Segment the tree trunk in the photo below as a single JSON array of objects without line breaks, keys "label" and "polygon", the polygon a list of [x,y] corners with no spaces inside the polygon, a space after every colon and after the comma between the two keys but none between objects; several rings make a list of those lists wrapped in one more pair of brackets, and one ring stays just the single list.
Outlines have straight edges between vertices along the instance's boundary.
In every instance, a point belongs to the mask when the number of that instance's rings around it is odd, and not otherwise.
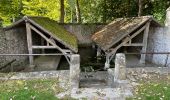
[{"label": "tree trunk", "polygon": [[142,0],[138,0],[138,8],[139,6],[138,11],[138,16],[141,16],[142,14],[142,9],[143,11],[142,6]]},{"label": "tree trunk", "polygon": [[65,16],[64,7],[64,0],[60,0],[60,23],[64,23],[64,14]]},{"label": "tree trunk", "polygon": [[76,0],[76,8],[75,6],[76,10],[77,23],[81,23],[81,15],[80,11],[79,0]]},{"label": "tree trunk", "polygon": [[19,3],[19,17],[22,17],[23,16],[22,12],[23,8],[23,5],[22,0],[20,0]]},{"label": "tree trunk", "polygon": [[103,13],[103,23],[106,23],[106,15],[107,11],[106,4],[106,0],[104,0]]}]

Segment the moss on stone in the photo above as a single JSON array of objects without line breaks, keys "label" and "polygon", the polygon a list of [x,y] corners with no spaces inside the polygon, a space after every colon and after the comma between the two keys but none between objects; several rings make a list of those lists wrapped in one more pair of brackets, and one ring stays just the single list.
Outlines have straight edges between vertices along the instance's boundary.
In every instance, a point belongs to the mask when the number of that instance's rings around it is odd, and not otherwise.
[{"label": "moss on stone", "polygon": [[64,44],[70,47],[76,51],[78,50],[78,46],[76,37],[72,34],[70,33],[61,26],[55,21],[45,17],[29,17],[29,19],[33,20],[35,22],[45,29],[50,32],[54,35],[60,39],[61,39],[62,42],[64,42]]}]

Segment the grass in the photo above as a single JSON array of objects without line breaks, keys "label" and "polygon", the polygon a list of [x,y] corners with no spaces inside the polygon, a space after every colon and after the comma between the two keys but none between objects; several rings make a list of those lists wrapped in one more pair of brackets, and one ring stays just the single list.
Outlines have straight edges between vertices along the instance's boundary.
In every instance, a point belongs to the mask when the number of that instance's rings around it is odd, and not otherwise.
[{"label": "grass", "polygon": [[145,83],[137,87],[137,89],[135,91],[135,96],[131,98],[126,99],[129,100],[170,100],[170,84],[168,84],[161,82],[163,83]]},{"label": "grass", "polygon": [[[153,75],[154,77],[149,78],[151,79],[142,79],[144,80],[140,81],[140,85],[137,86],[134,91],[134,96],[126,99],[129,100],[170,100],[170,75],[165,75],[161,76],[157,75]],[[155,77],[158,76],[157,78]]]},{"label": "grass", "polygon": [[35,79],[33,80],[10,80],[0,81],[0,100],[58,100],[57,96],[56,98],[55,95],[55,94],[59,93],[63,91],[63,89],[59,86],[58,81],[57,79]]}]

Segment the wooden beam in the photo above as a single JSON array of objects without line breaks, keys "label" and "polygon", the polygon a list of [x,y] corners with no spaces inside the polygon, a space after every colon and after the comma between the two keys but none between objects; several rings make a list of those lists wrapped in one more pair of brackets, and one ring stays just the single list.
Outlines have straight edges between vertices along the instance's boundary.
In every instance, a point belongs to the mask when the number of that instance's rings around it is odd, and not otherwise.
[{"label": "wooden beam", "polygon": [[55,46],[32,46],[33,49],[57,49],[57,47]]},{"label": "wooden beam", "polygon": [[72,51],[68,49],[63,49],[63,51],[67,52],[72,53]]},{"label": "wooden beam", "polygon": [[[147,48],[147,43],[149,30],[150,24],[150,23],[149,21],[146,25],[146,26],[143,37],[143,43],[142,52],[146,52]],[[145,64],[146,56],[146,54],[141,54],[140,62],[141,64]]]},{"label": "wooden beam", "polygon": [[148,26],[146,25],[144,25],[144,26],[132,35],[127,39],[125,40],[120,44],[116,47],[110,50],[112,50],[111,53],[110,51],[108,55],[112,56],[110,55],[115,54],[116,51],[128,42],[140,33]]},{"label": "wooden beam", "polygon": [[30,24],[30,28],[36,32],[37,33],[48,42],[52,45],[56,47],[57,49],[63,53],[64,53],[63,50],[52,41],[43,34],[38,30],[31,25]]},{"label": "wooden beam", "polygon": [[70,64],[70,60],[69,57],[71,56],[65,55],[66,54],[68,53],[64,51],[52,41],[43,34],[38,30],[31,25],[30,24],[30,28],[36,32],[37,33],[49,43],[54,46],[56,46],[56,48],[64,54],[64,55],[69,64]]},{"label": "wooden beam", "polygon": [[[41,37],[41,45],[44,46],[46,44],[44,42],[46,41]],[[44,55],[45,51],[43,48],[41,51]]]},{"label": "wooden beam", "polygon": [[[33,54],[32,45],[32,36],[31,32],[30,23],[26,22],[26,26],[27,38],[28,52],[29,54]],[[29,61],[30,65],[33,65],[33,56],[30,55],[29,57]]]},{"label": "wooden beam", "polygon": [[122,45],[125,46],[143,46],[143,43],[130,43],[132,44],[127,43],[127,44]]}]

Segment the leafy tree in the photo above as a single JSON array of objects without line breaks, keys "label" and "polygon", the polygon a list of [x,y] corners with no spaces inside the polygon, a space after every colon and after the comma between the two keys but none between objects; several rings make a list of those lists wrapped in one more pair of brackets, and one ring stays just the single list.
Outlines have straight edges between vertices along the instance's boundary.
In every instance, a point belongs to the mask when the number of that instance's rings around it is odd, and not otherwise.
[{"label": "leafy tree", "polygon": [[[3,21],[3,25],[8,25],[13,21],[25,15],[32,16],[43,16],[48,17],[54,20],[56,20],[62,22],[67,22],[65,23],[71,22],[94,23],[109,22],[119,17],[128,17],[144,15],[152,15],[158,20],[163,23],[165,19],[166,10],[170,5],[170,1],[168,0],[0,0],[0,17]],[[61,4],[62,2],[62,9],[60,9]],[[141,1],[141,3],[139,2],[137,1]]]}]

